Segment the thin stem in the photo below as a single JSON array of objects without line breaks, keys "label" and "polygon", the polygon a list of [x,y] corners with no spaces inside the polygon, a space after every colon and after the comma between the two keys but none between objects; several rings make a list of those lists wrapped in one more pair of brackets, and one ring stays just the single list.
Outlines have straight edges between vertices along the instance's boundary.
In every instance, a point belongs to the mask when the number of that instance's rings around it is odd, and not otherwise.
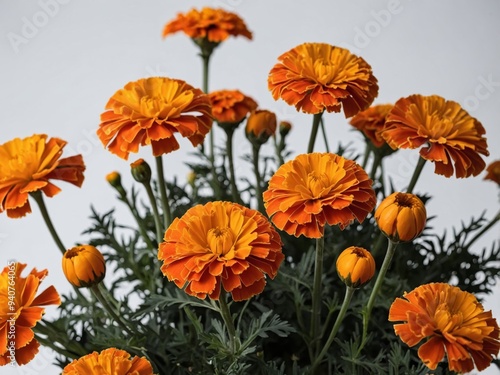
[{"label": "thin stem", "polygon": [[236,336],[236,331],[232,317],[230,312],[229,307],[225,299],[226,297],[225,295],[221,295],[219,299],[219,309],[222,317],[228,330],[229,337],[230,341],[230,345],[232,353],[235,354],[236,348],[235,344]]},{"label": "thin stem", "polygon": [[233,144],[233,140],[234,128],[224,130],[227,136],[226,139],[226,146],[227,154],[229,161],[229,168],[230,178],[231,190],[233,201],[242,204],[242,203],[236,183],[235,169],[234,167]]},{"label": "thin stem", "polygon": [[323,118],[320,118],[320,125],[322,132],[323,138],[325,145],[326,152],[330,153],[330,150],[328,142],[325,128]]},{"label": "thin stem", "polygon": [[132,336],[134,335],[132,331],[121,318],[114,310],[113,308],[108,302],[99,289],[98,284],[91,286],[90,289],[94,295],[97,299],[101,303],[103,307],[108,313],[116,322],[119,325],[130,335]]},{"label": "thin stem", "polygon": [[284,148],[284,139],[281,135],[280,140],[280,141],[278,144],[277,136],[272,136],[273,140],[275,149],[276,156],[278,160],[278,167],[285,163],[282,155],[282,152]]},{"label": "thin stem", "polygon": [[313,116],[313,122],[308,146],[307,153],[312,153],[314,149],[315,139],[316,141],[317,134],[321,120],[321,119],[323,112],[319,112],[321,113],[315,114]]},{"label": "thin stem", "polygon": [[383,262],[375,283],[365,310],[363,314],[363,331],[362,338],[360,346],[358,350],[358,354],[360,353],[366,342],[368,327],[372,310],[376,299],[382,285],[384,281],[385,276],[388,270],[390,265],[397,246],[398,244],[389,239],[387,251]]},{"label": "thin stem", "polygon": [[57,233],[57,232],[51,220],[44,201],[43,196],[40,190],[29,193],[33,198],[37,204],[41,212],[43,218],[46,224],[51,235],[59,249],[63,255],[67,250]]},{"label": "thin stem", "polygon": [[325,356],[333,341],[339,329],[347,311],[356,288],[354,288],[347,286],[345,295],[343,303],[340,310],[333,327],[327,340],[321,351],[317,357],[312,365],[311,369],[311,373],[314,374],[317,367],[321,362],[322,358]]},{"label": "thin stem", "polygon": [[172,216],[168,198],[166,182],[164,176],[162,156],[160,155],[155,158],[158,178],[158,187],[160,191],[162,205],[164,220],[164,229],[168,228],[172,220]]},{"label": "thin stem", "polygon": [[314,354],[316,355],[319,349],[320,339],[321,307],[322,293],[322,279],[323,267],[324,245],[324,236],[316,239],[315,265],[313,286],[312,303],[311,329],[310,334],[312,340],[315,344]]},{"label": "thin stem", "polygon": [[418,179],[424,166],[426,161],[424,158],[420,157],[419,158],[417,165],[415,169],[409,185],[407,189],[407,193],[412,193]]},{"label": "thin stem", "polygon": [[258,204],[258,210],[263,213],[265,212],[263,201],[262,192],[262,179],[259,170],[259,159],[260,145],[254,143],[252,148],[253,154],[253,164],[256,181],[255,192]]},{"label": "thin stem", "polygon": [[464,247],[467,249],[478,239],[487,231],[497,223],[500,219],[500,210],[493,219],[475,235]]},{"label": "thin stem", "polygon": [[162,241],[163,237],[163,233],[159,211],[157,206],[156,197],[155,197],[149,181],[148,182],[144,182],[143,184],[145,188],[152,208],[154,221],[155,222],[156,236],[157,243],[160,244]]},{"label": "thin stem", "polygon": [[383,157],[381,152],[374,152],[374,158],[371,171],[370,174],[370,179],[373,181],[375,181],[376,173],[381,164]]},{"label": "thin stem", "polygon": [[364,170],[366,168],[369,157],[373,150],[373,149],[369,140],[367,139],[366,138],[365,145],[365,150],[362,165],[361,165]]}]

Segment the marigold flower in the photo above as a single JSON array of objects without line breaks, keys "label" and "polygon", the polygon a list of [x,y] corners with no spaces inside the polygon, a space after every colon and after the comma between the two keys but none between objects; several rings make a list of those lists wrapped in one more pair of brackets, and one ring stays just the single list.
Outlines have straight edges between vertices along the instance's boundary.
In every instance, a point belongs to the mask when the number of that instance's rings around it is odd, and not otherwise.
[{"label": "marigold flower", "polygon": [[85,166],[81,155],[61,158],[62,152],[67,142],[58,138],[51,138],[47,140],[47,134],[36,134],[22,139],[17,138],[0,145],[0,213],[7,210],[7,216],[11,218],[20,218],[32,212],[27,194],[40,190],[48,197],[54,197],[61,189],[48,181],[52,179],[66,181],[81,188],[84,178]]},{"label": "marigold flower", "polygon": [[215,91],[208,95],[212,105],[212,114],[215,120],[222,126],[226,125],[237,126],[243,121],[250,112],[256,109],[258,105],[256,101],[237,90],[221,90]]},{"label": "marigold flower", "polygon": [[499,186],[500,184],[500,160],[497,160],[488,165],[486,169],[487,173],[485,177],[483,178],[486,180],[490,180],[496,182]]},{"label": "marigold flower", "polygon": [[351,118],[350,123],[352,126],[362,132],[375,146],[379,148],[385,145],[386,143],[380,133],[384,126],[388,114],[393,107],[393,104],[377,104],[379,105],[374,105],[365,110],[358,113]]},{"label": "marigold flower", "polygon": [[201,11],[196,9],[192,9],[186,13],[179,13],[175,19],[167,23],[164,28],[162,34],[164,38],[170,34],[181,31],[193,39],[206,39],[210,42],[219,43],[225,40],[230,36],[242,36],[252,40],[252,34],[247,28],[243,20],[237,15],[231,12],[226,11],[222,9],[216,9],[208,7],[204,7]]},{"label": "marigold flower", "polygon": [[486,138],[483,137],[485,130],[480,122],[471,116],[456,102],[447,100],[437,95],[428,96],[413,95],[398,100],[388,115],[385,127],[381,134],[386,141],[393,149],[400,148],[406,148],[415,149],[425,144],[427,146],[420,149],[420,157],[435,163],[435,173],[449,177],[453,175],[454,171],[457,178],[462,178],[477,175],[485,169],[485,163],[479,154],[488,155]]},{"label": "marigold flower", "polygon": [[158,258],[163,261],[162,272],[170,281],[174,281],[179,288],[186,286],[185,292],[204,300],[207,295],[214,300],[219,299],[221,286],[232,295],[234,301],[246,300],[262,292],[266,283],[266,275],[273,279],[276,275],[284,256],[281,250],[282,243],[279,235],[266,218],[259,212],[234,203],[217,201],[192,207],[180,218],[176,218],[165,233],[164,242],[160,243]]},{"label": "marigold flower", "polygon": [[337,259],[336,264],[337,273],[341,279],[347,286],[355,288],[361,287],[372,279],[375,273],[376,266],[375,265],[375,260],[369,251],[361,247],[351,246],[342,252]]},{"label": "marigold flower", "polygon": [[262,144],[266,142],[271,136],[275,134],[277,126],[277,119],[275,113],[268,110],[254,110],[249,116],[246,125],[245,132],[247,137],[252,143],[255,142]]},{"label": "marigold flower", "polygon": [[62,375],[99,375],[103,374],[110,375],[153,375],[153,369],[151,363],[144,357],[136,357],[130,358],[131,356],[128,352],[114,348],[108,348],[99,353],[94,352],[75,360],[63,369]]},{"label": "marigold flower", "polygon": [[[11,356],[15,355],[15,361],[20,365],[26,364],[34,358],[40,345],[34,337],[33,327],[41,320],[45,310],[42,306],[55,305],[60,305],[61,301],[59,295],[54,287],[50,286],[37,295],[40,284],[48,273],[47,269],[38,272],[35,268],[25,277],[20,276],[27,264],[17,263],[9,263],[0,274],[0,366],[12,363]],[[15,341],[8,337],[10,332],[15,332]]]},{"label": "marigold flower", "polygon": [[69,282],[76,287],[89,287],[97,284],[101,282],[105,276],[106,267],[104,257],[98,249],[90,245],[79,245],[81,246],[76,246],[66,251],[63,256],[62,263],[63,272]]},{"label": "marigold flower", "polygon": [[419,347],[418,354],[420,358],[426,366],[434,370],[447,353],[449,370],[464,374],[472,371],[475,365],[480,372],[489,366],[492,360],[492,356],[498,355],[500,346],[498,325],[490,310],[485,312],[483,307],[472,294],[445,283],[433,283],[420,286],[408,293],[404,293],[404,298],[397,298],[390,307],[389,314],[389,322],[404,322],[394,325],[396,335],[404,342],[411,347],[417,344],[423,339],[428,338],[426,342]]},{"label": "marigold flower", "polygon": [[372,72],[370,65],[362,58],[352,54],[346,49],[323,43],[303,43],[278,57],[279,62],[271,70],[268,77],[268,87],[274,99],[280,98],[290,105],[294,105],[296,109],[309,114],[317,114],[324,111],[331,112],[339,112],[343,109],[346,119],[368,108],[378,94],[378,83]]},{"label": "marigold flower", "polygon": [[268,215],[277,227],[296,237],[303,235],[309,238],[320,238],[323,234],[325,224],[336,225],[343,229],[356,219],[361,223],[376,205],[375,193],[372,187],[372,181],[361,167],[353,161],[331,153],[311,153],[299,155],[294,159],[283,164],[275,173],[270,180],[268,189],[263,195],[265,207]]},{"label": "marigold flower", "polygon": [[175,137],[176,132],[187,138],[195,146],[202,143],[212,124],[211,105],[207,95],[183,81],[164,77],[151,77],[128,83],[111,97],[106,105],[106,111],[101,114],[101,122],[97,131],[98,136],[105,147],[115,154],[124,159],[128,158],[130,152],[137,153],[140,146],[151,145],[154,157],[179,149],[179,145]]},{"label": "marigold flower", "polygon": [[375,219],[380,230],[390,239],[395,242],[406,242],[411,241],[419,235],[425,227],[427,217],[425,205],[416,195],[407,193],[395,192],[384,199],[375,211]]}]

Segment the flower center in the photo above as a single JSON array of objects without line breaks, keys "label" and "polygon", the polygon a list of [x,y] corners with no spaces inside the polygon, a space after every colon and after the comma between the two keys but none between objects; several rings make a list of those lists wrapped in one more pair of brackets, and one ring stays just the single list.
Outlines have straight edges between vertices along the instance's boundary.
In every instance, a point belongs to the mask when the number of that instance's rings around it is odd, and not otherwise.
[{"label": "flower center", "polygon": [[209,230],[208,233],[207,238],[210,249],[213,253],[222,256],[224,256],[230,252],[233,248],[235,239],[233,233],[231,229],[227,227],[216,227]]},{"label": "flower center", "polygon": [[397,194],[395,198],[395,202],[399,207],[403,207],[412,208],[413,206],[413,201],[411,196],[406,194],[400,193],[401,194]]},{"label": "flower center", "polygon": [[312,172],[308,174],[308,179],[307,184],[311,193],[311,195],[315,198],[321,197],[324,191],[329,188],[330,182],[328,176],[324,173]]},{"label": "flower center", "polygon": [[75,248],[70,249],[65,252],[64,257],[68,259],[71,259],[75,257],[79,256],[80,252],[83,250],[77,247],[73,247]]}]

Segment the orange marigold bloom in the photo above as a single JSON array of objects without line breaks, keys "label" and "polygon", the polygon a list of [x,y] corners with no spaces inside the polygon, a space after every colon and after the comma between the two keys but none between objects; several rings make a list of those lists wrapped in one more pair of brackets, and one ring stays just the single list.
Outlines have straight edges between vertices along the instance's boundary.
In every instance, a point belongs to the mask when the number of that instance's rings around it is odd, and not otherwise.
[{"label": "orange marigold bloom", "polygon": [[497,160],[488,165],[486,169],[487,173],[485,177],[483,178],[486,180],[490,180],[496,182],[499,186],[500,184],[500,160]]},{"label": "orange marigold bloom", "polygon": [[349,287],[358,288],[369,282],[374,276],[376,267],[374,258],[369,251],[361,247],[351,246],[342,252],[337,259],[336,264],[337,273],[343,282]]},{"label": "orange marigold bloom", "polygon": [[[27,264],[9,262],[0,275],[0,366],[14,362],[10,356],[15,356],[15,363],[23,365],[31,361],[37,353],[40,345],[34,337],[33,327],[41,320],[45,310],[42,306],[61,304],[60,296],[52,285],[36,296],[43,278],[48,274],[47,270],[38,271],[34,268],[26,277],[20,276]],[[15,340],[9,337],[9,333],[15,333]]]},{"label": "orange marigold bloom", "polygon": [[352,126],[360,131],[377,147],[383,147],[386,143],[380,133],[384,126],[388,114],[393,107],[393,104],[377,104],[379,105],[374,105],[365,110],[358,113],[351,118],[350,123]]},{"label": "orange marigold bloom", "polygon": [[99,353],[94,352],[78,359],[67,365],[63,370],[62,375],[100,375],[104,374],[109,375],[153,375],[153,369],[151,363],[144,357],[136,357],[130,358],[131,356],[128,352],[114,348],[108,348]]},{"label": "orange marigold bloom", "polygon": [[85,166],[81,155],[61,158],[62,152],[67,142],[58,138],[51,138],[47,140],[47,134],[37,134],[22,139],[17,138],[0,145],[0,213],[7,210],[7,216],[13,218],[23,217],[32,211],[28,199],[28,194],[40,190],[50,198],[62,190],[48,180],[63,180],[81,188],[84,178]]},{"label": "orange marigold bloom", "polygon": [[62,263],[63,272],[69,282],[76,287],[89,287],[97,284],[101,282],[105,276],[106,267],[104,258],[101,252],[93,246],[89,245],[79,245],[81,246],[76,246],[66,251],[63,256]]},{"label": "orange marigold bloom", "polygon": [[229,124],[235,126],[241,123],[251,111],[256,109],[258,105],[256,101],[240,92],[239,90],[218,90],[220,91],[215,91],[209,94],[209,97],[212,104],[212,114],[214,118],[220,125]]},{"label": "orange marigold bloom", "polygon": [[268,87],[274,99],[281,98],[287,103],[306,113],[315,114],[325,111],[330,112],[339,112],[343,109],[346,119],[369,107],[378,93],[378,83],[372,72],[370,65],[362,58],[352,54],[346,49],[323,43],[303,43],[278,57],[279,62],[271,70],[268,77]]},{"label": "orange marigold bloom", "polygon": [[425,227],[427,216],[425,205],[416,195],[408,193],[395,192],[384,199],[375,211],[375,219],[380,230],[389,238],[395,242],[407,242],[412,240],[422,233]]},{"label": "orange marigold bloom", "polygon": [[163,261],[162,272],[170,281],[174,281],[180,289],[186,285],[185,292],[203,300],[207,295],[212,299],[219,299],[221,286],[232,295],[234,301],[246,300],[262,292],[266,283],[266,274],[273,280],[284,257],[281,249],[282,243],[279,235],[268,220],[259,212],[234,203],[217,201],[192,207],[180,218],[176,218],[165,233],[164,242],[160,243],[158,258]]},{"label": "orange marigold bloom", "polygon": [[336,225],[343,229],[356,219],[361,223],[376,205],[375,193],[372,187],[372,181],[364,170],[355,162],[331,153],[311,153],[300,155],[279,167],[269,182],[268,190],[263,193],[264,203],[267,213],[278,228],[296,237],[303,235],[309,238],[320,238],[323,234],[325,224]]},{"label": "orange marigold bloom", "polygon": [[196,9],[192,9],[186,13],[179,13],[175,19],[166,24],[161,35],[164,37],[177,32],[181,31],[193,39],[206,39],[210,42],[219,43],[225,40],[230,36],[243,36],[251,40],[253,35],[247,28],[243,20],[237,15],[231,12],[226,11],[222,9],[216,9],[208,7],[204,7],[201,11]]},{"label": "orange marigold bloom", "polygon": [[385,127],[381,134],[386,141],[393,149],[400,148],[407,148],[414,149],[426,144],[420,150],[420,156],[426,160],[435,162],[435,173],[449,177],[455,172],[457,179],[477,175],[485,169],[485,163],[479,154],[488,155],[486,138],[483,137],[485,130],[480,122],[471,116],[456,102],[447,100],[437,95],[428,96],[412,95],[398,100],[388,115]]},{"label": "orange marigold bloom", "polygon": [[179,145],[174,135],[178,133],[183,137],[187,137],[194,146],[201,144],[212,126],[211,107],[209,98],[199,89],[194,88],[182,80],[173,79],[162,77],[151,77],[128,83],[111,97],[106,105],[106,110],[101,116],[101,121],[97,133],[102,143],[113,153],[124,159],[128,158],[130,152],[138,152],[140,146],[151,145],[154,157],[179,149]]},{"label": "orange marigold bloom", "polygon": [[418,354],[420,358],[426,366],[434,370],[447,353],[449,370],[461,373],[466,373],[472,371],[475,365],[480,372],[489,366],[492,360],[492,356],[498,355],[500,347],[498,324],[490,311],[485,312],[483,307],[472,294],[445,283],[433,283],[420,286],[408,293],[404,293],[404,298],[397,298],[389,309],[389,321],[404,323],[394,324],[395,332],[405,343],[411,347],[417,344],[423,339],[428,338],[426,342],[419,347]]}]

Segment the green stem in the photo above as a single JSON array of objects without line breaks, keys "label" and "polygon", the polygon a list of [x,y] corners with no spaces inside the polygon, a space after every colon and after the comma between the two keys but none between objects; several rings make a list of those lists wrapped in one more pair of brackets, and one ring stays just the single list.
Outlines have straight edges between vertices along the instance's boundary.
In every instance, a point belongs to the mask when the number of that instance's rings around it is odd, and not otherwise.
[{"label": "green stem", "polygon": [[236,350],[236,344],[235,346],[236,336],[236,331],[232,317],[230,312],[229,307],[226,301],[226,297],[224,294],[219,297],[219,310],[227,328],[230,341],[230,345],[232,353],[235,354]]},{"label": "green stem", "polygon": [[160,216],[159,211],[157,206],[156,197],[155,197],[149,181],[143,183],[147,193],[152,209],[155,224],[156,234],[156,239],[159,245],[162,241],[163,237],[163,233]]},{"label": "green stem", "polygon": [[[314,343],[315,350],[312,351],[316,355],[319,349],[320,341],[320,329],[321,317],[322,285],[323,263],[324,251],[324,236],[316,239],[315,265],[313,286],[312,301],[311,332],[310,330],[311,343]],[[314,361],[314,358],[310,359]]]},{"label": "green stem", "polygon": [[116,322],[119,325],[131,336],[135,335],[134,334],[133,332],[126,324],[121,318],[114,310],[113,308],[108,302],[99,289],[98,284],[91,286],[90,289],[93,293],[94,295],[108,313]]},{"label": "green stem", "polygon": [[265,208],[263,203],[262,190],[262,179],[259,170],[259,160],[260,144],[254,143],[252,148],[253,154],[253,164],[256,181],[255,192],[258,204],[258,210],[263,213],[265,212]]},{"label": "green stem", "polygon": [[325,146],[326,152],[330,153],[330,150],[327,137],[325,128],[323,118],[320,118],[320,125],[322,133]]},{"label": "green stem", "polygon": [[372,167],[369,178],[373,181],[375,181],[376,173],[380,166],[383,158],[382,154],[383,153],[374,151],[374,158]]},{"label": "green stem", "polygon": [[317,357],[312,365],[311,369],[311,373],[314,374],[317,367],[321,362],[322,358],[325,356],[333,341],[339,329],[347,311],[356,288],[354,288],[347,286],[345,295],[343,303],[340,310],[333,327],[327,340],[321,351]]},{"label": "green stem", "polygon": [[363,329],[362,338],[360,346],[358,350],[358,354],[360,353],[366,342],[367,335],[368,331],[368,326],[370,319],[371,313],[376,299],[382,285],[384,281],[385,276],[388,270],[390,265],[397,246],[398,244],[389,239],[387,251],[382,265],[371,293],[370,297],[363,315]]},{"label": "green stem", "polygon": [[166,182],[164,176],[162,156],[160,155],[155,158],[158,178],[158,187],[160,191],[162,205],[164,220],[164,229],[168,228],[172,220],[172,216],[168,198]]},{"label": "green stem", "polygon": [[316,141],[317,134],[321,120],[321,119],[323,112],[319,112],[321,113],[315,114],[313,116],[313,122],[310,137],[308,146],[307,153],[312,153],[314,149],[315,139]]},{"label": "green stem", "polygon": [[478,239],[487,231],[497,223],[500,219],[500,210],[493,219],[475,235],[464,247],[466,249],[470,248],[471,245]]},{"label": "green stem", "polygon": [[278,144],[277,137],[275,136],[273,136],[274,145],[275,149],[276,156],[278,160],[278,167],[285,163],[282,155],[282,152],[285,146],[284,143],[284,138],[282,137],[280,137],[280,141]]},{"label": "green stem", "polygon": [[40,190],[38,190],[31,193],[30,194],[33,198],[37,204],[41,212],[43,218],[46,224],[51,235],[59,249],[63,255],[67,250],[57,233],[57,232],[51,220],[44,201],[42,193]]},{"label": "green stem", "polygon": [[418,179],[424,166],[426,161],[424,158],[420,157],[419,158],[417,165],[415,169],[409,185],[407,189],[407,193],[412,193]]},{"label": "green stem", "polygon": [[235,170],[234,166],[233,145],[233,140],[234,128],[229,129],[225,129],[226,135],[227,135],[226,140],[226,146],[227,154],[229,161],[229,166],[230,180],[232,197],[234,202],[241,204],[243,203],[241,200],[237,186],[236,181]]},{"label": "green stem", "polygon": [[373,150],[371,143],[368,139],[366,139],[365,144],[365,151],[362,164],[362,168],[365,169],[369,158],[370,154]]}]

